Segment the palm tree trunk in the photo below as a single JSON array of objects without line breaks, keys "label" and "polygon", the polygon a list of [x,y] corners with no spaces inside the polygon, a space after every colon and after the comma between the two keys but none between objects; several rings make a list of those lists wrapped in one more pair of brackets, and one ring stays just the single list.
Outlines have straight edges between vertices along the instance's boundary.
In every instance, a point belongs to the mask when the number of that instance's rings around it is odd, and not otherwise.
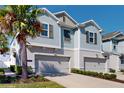
[{"label": "palm tree trunk", "polygon": [[18,43],[20,43],[20,51],[21,49],[20,54],[20,59],[22,66],[22,79],[24,79],[28,78],[27,67],[27,54],[26,45],[25,41],[22,40]]}]

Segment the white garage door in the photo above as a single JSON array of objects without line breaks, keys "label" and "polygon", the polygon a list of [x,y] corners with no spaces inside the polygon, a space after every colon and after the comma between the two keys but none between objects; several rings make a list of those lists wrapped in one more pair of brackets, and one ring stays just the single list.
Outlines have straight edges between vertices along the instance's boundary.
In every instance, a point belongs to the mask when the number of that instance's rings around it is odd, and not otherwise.
[{"label": "white garage door", "polygon": [[105,70],[105,59],[93,58],[84,58],[85,62],[84,64],[85,70],[90,71],[104,72]]},{"label": "white garage door", "polygon": [[41,74],[48,74],[63,73],[68,73],[69,71],[69,58],[67,57],[61,57],[49,56],[37,55],[36,54],[35,59],[36,73]]}]

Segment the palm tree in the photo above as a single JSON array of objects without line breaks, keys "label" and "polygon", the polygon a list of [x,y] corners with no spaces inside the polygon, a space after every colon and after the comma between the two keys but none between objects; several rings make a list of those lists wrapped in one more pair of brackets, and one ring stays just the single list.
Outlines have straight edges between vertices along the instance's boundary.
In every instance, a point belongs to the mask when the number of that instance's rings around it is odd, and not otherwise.
[{"label": "palm tree", "polygon": [[6,36],[2,33],[0,33],[0,53],[2,54],[8,51],[9,51],[8,45],[8,41]]},{"label": "palm tree", "polygon": [[26,44],[27,44],[26,38],[29,37],[35,38],[36,37],[42,32],[41,25],[39,21],[38,23],[37,16],[40,14],[42,14],[42,10],[37,8],[36,6],[26,5],[8,5],[10,6],[5,6],[0,9],[0,30],[1,32],[7,34],[5,35],[11,36],[9,35],[13,36],[17,35],[17,37],[16,38],[20,47],[20,60],[22,64],[22,78],[25,79],[28,77],[27,70],[27,53],[26,46],[27,48]]}]

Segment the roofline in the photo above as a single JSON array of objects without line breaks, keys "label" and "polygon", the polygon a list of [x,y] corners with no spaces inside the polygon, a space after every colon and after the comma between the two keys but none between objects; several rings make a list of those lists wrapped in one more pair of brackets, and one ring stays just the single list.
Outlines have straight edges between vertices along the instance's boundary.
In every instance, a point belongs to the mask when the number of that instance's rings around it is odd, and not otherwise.
[{"label": "roofline", "polygon": [[60,11],[52,14],[56,15],[61,13],[65,13],[74,23],[78,24],[78,22],[73,18],[65,11]]},{"label": "roofline", "polygon": [[52,16],[52,17],[58,21],[60,21],[55,15],[46,8],[40,8],[38,9],[45,10]]},{"label": "roofline", "polygon": [[120,34],[124,34],[122,32],[118,31],[117,32],[119,33],[113,36],[112,37],[112,38],[115,37]]},{"label": "roofline", "polygon": [[92,19],[84,22],[83,22],[80,24],[78,25],[82,25],[87,23],[92,22],[97,26],[100,32],[103,31],[99,25]]},{"label": "roofline", "polygon": [[[122,33],[124,32],[116,31],[117,34],[112,36],[112,37],[106,39],[102,39],[102,41],[107,42],[105,41],[109,41],[113,38],[120,34],[124,34]],[[102,36],[104,36],[103,34]],[[111,33],[112,33],[112,32],[111,31]],[[108,34],[109,34],[109,33],[108,32]],[[106,34],[105,33],[105,35],[106,35]]]}]

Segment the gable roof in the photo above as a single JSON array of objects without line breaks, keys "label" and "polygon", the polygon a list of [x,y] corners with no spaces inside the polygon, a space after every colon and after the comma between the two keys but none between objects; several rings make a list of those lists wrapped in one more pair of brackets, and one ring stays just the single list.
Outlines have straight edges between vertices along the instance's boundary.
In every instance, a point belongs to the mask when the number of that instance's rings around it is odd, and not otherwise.
[{"label": "gable roof", "polygon": [[[113,31],[115,32],[111,32],[106,34],[102,36],[102,41],[106,41],[110,40],[115,37],[119,35],[122,35],[123,36],[122,32],[118,31]],[[121,37],[116,37],[119,39],[120,38],[121,39],[123,37],[119,36]]]},{"label": "gable roof", "polygon": [[59,21],[59,19],[52,13],[47,9],[45,8],[38,8],[42,10],[48,14],[57,21]]},{"label": "gable roof", "polygon": [[123,41],[124,39],[124,34],[123,36],[117,37],[118,42],[119,41]]},{"label": "gable roof", "polygon": [[90,20],[86,21],[78,25],[79,27],[83,27],[90,23],[94,25],[98,28],[100,32],[102,31],[101,27],[93,20]]},{"label": "gable roof", "polygon": [[66,11],[62,11],[54,13],[53,13],[56,17],[62,15],[66,15],[74,24],[78,24]]}]

